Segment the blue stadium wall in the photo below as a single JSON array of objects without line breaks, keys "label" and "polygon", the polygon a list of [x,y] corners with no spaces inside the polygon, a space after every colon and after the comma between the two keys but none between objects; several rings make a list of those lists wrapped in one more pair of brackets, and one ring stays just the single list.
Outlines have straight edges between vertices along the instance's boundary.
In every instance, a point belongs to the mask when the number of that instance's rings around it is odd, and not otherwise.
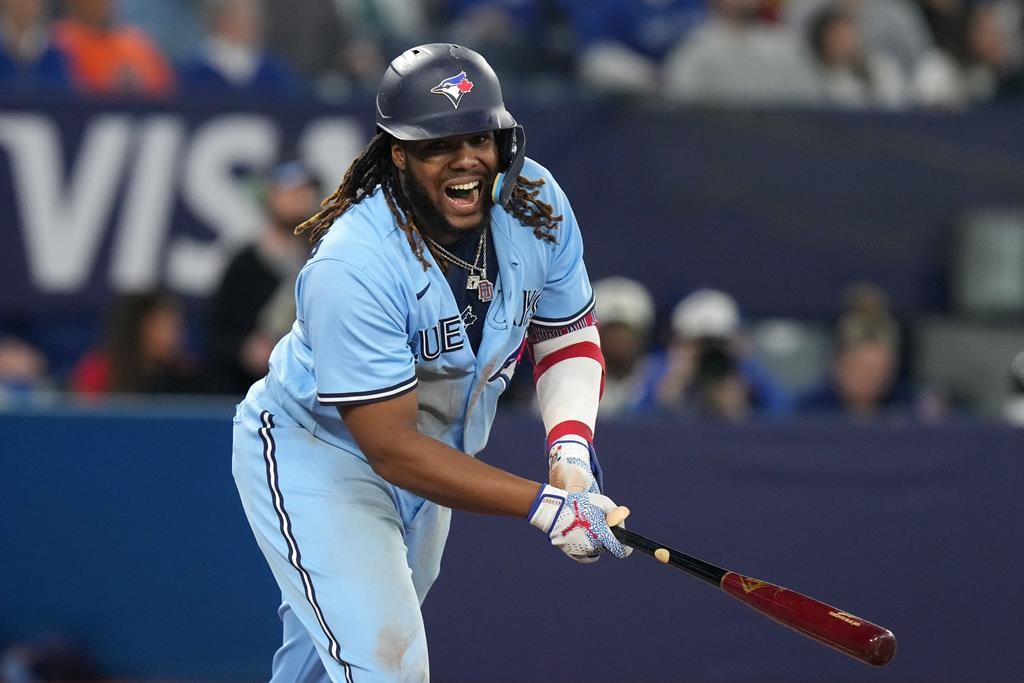
[{"label": "blue stadium wall", "polygon": [[[424,606],[435,681],[679,681],[768,683],[778,681],[1010,683],[1024,672],[1018,625],[1024,608],[1018,557],[1024,542],[1024,439],[1021,432],[986,424],[862,426],[828,422],[718,426],[631,422],[603,424],[598,438],[612,496],[633,508],[632,527],[718,564],[804,592],[893,629],[900,641],[894,663],[879,671],[828,650],[768,621],[700,582],[642,556],[584,566],[571,563],[523,521],[456,513],[441,576]],[[122,678],[233,681],[265,680],[279,636],[277,590],[242,514],[230,474],[230,404],[211,402],[96,408],[43,408],[0,412],[0,471],[4,472],[0,545],[0,645],[59,634],[81,639],[109,674]],[[530,416],[503,415],[496,425],[484,459],[531,478],[543,477],[542,426]]]},{"label": "blue stadium wall", "polygon": [[[528,153],[551,169],[567,193],[584,230],[591,276],[627,274],[649,283],[664,308],[695,287],[710,284],[733,292],[751,315],[819,316],[833,311],[842,288],[851,280],[872,280],[888,288],[898,311],[940,310],[949,302],[945,284],[952,227],[966,211],[989,208],[1020,208],[1024,203],[1024,136],[1019,135],[1024,108],[992,109],[963,114],[848,114],[832,112],[724,111],[635,109],[570,100],[553,107],[525,103],[513,108],[528,130]],[[371,101],[337,107],[206,101],[155,105],[12,98],[0,94],[0,240],[0,320],[99,309],[112,292],[162,283],[196,297],[205,294],[228,253],[260,227],[253,203],[259,192],[258,174],[279,159],[299,157],[310,163],[329,192],[372,132]]]}]

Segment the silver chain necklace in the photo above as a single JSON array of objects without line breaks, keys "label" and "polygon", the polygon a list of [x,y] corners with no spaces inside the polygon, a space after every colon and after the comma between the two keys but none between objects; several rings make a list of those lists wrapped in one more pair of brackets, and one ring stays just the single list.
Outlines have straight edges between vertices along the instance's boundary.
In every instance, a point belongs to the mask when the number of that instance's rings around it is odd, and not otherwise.
[{"label": "silver chain necklace", "polygon": [[467,271],[466,289],[477,292],[478,297],[483,303],[491,300],[493,296],[493,284],[487,278],[487,238],[488,230],[484,227],[478,242],[474,263],[471,264],[448,251],[433,239],[428,236],[423,235],[427,242],[447,260]]}]

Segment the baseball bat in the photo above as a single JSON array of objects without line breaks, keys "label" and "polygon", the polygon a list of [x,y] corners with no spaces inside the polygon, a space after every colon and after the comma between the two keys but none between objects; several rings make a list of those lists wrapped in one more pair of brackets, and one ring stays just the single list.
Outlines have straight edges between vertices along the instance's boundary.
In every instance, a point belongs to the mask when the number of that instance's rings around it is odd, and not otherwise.
[{"label": "baseball bat", "polygon": [[718,587],[747,606],[780,623],[816,641],[873,666],[884,666],[894,657],[896,650],[896,638],[889,630],[797,592],[722,568],[664,545],[633,531],[615,525],[611,530],[620,542]]}]

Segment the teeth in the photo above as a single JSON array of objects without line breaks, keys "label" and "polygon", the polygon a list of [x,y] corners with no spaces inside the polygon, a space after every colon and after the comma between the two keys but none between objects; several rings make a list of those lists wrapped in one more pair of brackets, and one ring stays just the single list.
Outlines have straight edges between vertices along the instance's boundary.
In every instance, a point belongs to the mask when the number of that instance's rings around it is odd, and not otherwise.
[{"label": "teeth", "polygon": [[450,188],[457,190],[470,190],[474,189],[479,186],[479,181],[472,181],[472,182],[461,184],[451,185]]}]

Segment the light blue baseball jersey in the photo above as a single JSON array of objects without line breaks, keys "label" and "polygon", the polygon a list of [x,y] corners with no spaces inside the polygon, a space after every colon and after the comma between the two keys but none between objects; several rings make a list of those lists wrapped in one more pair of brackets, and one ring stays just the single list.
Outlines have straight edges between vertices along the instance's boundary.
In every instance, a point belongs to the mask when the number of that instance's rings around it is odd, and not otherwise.
[{"label": "light blue baseball jersey", "polygon": [[469,345],[455,299],[442,272],[426,249],[424,255],[431,267],[424,271],[379,191],[346,211],[321,241],[296,280],[297,322],[272,353],[267,386],[285,412],[319,438],[363,458],[337,413],[337,407],[385,399],[416,389],[419,407],[418,430],[466,453],[475,454],[485,446],[499,396],[508,385],[530,324],[556,327],[570,324],[584,317],[593,307],[593,295],[584,263],[580,230],[565,195],[547,170],[528,158],[522,175],[545,180],[538,196],[563,217],[554,243],[540,240],[500,206],[492,210],[491,233],[499,263],[494,296],[483,324],[485,332],[476,355]]},{"label": "light blue baseball jersey", "polygon": [[[297,321],[272,353],[268,377],[254,385],[236,413],[233,440],[233,472],[246,516],[282,591],[283,644],[274,659],[273,681],[362,681],[427,680],[426,635],[419,607],[438,573],[451,511],[386,482],[373,471],[338,415],[337,406],[382,400],[416,389],[419,431],[472,455],[484,448],[500,395],[508,385],[531,324],[558,328],[583,320],[593,307],[593,295],[582,258],[580,231],[565,196],[545,168],[527,159],[523,175],[544,180],[539,197],[563,217],[554,242],[542,241],[500,207],[492,211],[490,232],[499,266],[485,320],[469,323],[485,327],[475,354],[450,285],[428,251],[423,253],[431,267],[424,270],[379,191],[347,210],[320,242],[296,280]],[[381,655],[381,639],[406,643],[399,658]]]}]

